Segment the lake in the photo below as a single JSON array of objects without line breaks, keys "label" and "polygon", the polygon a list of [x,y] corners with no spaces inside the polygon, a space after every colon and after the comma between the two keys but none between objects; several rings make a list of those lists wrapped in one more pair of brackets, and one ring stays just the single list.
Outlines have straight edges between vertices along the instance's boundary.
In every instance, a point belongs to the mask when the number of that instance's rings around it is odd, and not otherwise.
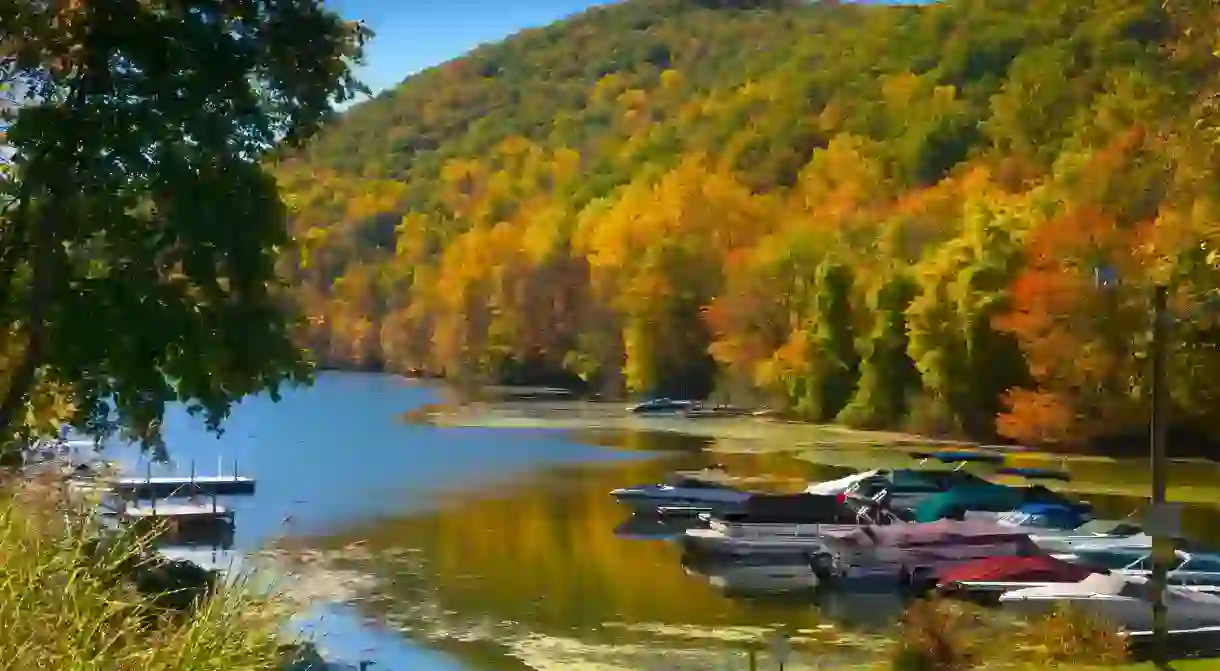
[{"label": "lake", "polygon": [[[808,597],[776,599],[728,589],[683,568],[677,545],[643,537],[607,492],[615,487],[656,480],[675,468],[699,468],[717,460],[736,473],[764,476],[773,488],[796,490],[805,482],[836,477],[846,470],[778,454],[707,454],[705,438],[647,431],[581,433],[529,428],[447,428],[403,422],[401,414],[437,400],[433,387],[387,375],[324,373],[313,387],[286,392],[280,404],[254,397],[237,406],[218,439],[183,412],[171,412],[163,425],[173,464],[152,466],[153,472],[215,474],[218,464],[258,478],[258,494],[226,502],[237,511],[235,547],[246,552],[273,546],[317,593],[299,625],[319,637],[322,650],[345,661],[377,660],[374,669],[431,671],[570,668],[579,665],[608,669],[775,668],[766,644],[782,630],[795,650],[786,668],[848,668],[873,662],[898,609],[884,594],[812,603]],[[148,466],[134,449],[115,446],[108,450],[129,472],[143,475]],[[1132,503],[1121,499],[1101,505],[1118,511]],[[1214,511],[1200,522],[1216,529]]]}]

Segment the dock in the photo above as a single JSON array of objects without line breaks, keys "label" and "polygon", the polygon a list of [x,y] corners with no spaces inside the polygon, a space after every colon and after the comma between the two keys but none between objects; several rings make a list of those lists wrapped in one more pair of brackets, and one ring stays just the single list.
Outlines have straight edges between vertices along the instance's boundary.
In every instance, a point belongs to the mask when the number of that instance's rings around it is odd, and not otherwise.
[{"label": "dock", "polygon": [[222,506],[206,504],[168,503],[159,505],[149,505],[129,506],[125,509],[116,512],[120,517],[131,520],[150,520],[156,518],[164,518],[168,520],[197,521],[211,521],[226,520],[232,516],[232,511]]},{"label": "dock", "polygon": [[111,486],[117,493],[141,499],[187,497],[198,495],[249,495],[254,493],[256,488],[256,479],[234,475],[217,475],[215,476],[168,476],[122,477],[111,480]]},{"label": "dock", "polygon": [[210,503],[161,503],[132,505],[110,508],[109,513],[119,524],[136,529],[138,533],[157,532],[157,543],[170,545],[189,544],[206,544],[225,549],[232,547],[235,528],[235,512],[231,509],[218,505],[214,501]]}]

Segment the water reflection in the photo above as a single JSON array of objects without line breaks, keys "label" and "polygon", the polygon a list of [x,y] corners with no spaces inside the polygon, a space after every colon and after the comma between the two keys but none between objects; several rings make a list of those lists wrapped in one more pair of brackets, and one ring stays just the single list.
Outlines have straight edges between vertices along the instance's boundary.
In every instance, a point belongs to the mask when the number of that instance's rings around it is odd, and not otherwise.
[{"label": "water reflection", "polygon": [[[408,635],[451,651],[478,668],[509,669],[544,647],[547,655],[587,655],[596,650],[701,650],[715,658],[756,645],[778,625],[805,633],[792,639],[797,653],[845,665],[872,660],[902,610],[903,601],[889,590],[870,592],[815,589],[807,565],[697,564],[668,539],[682,532],[691,520],[662,520],[630,515],[607,494],[614,487],[658,481],[675,469],[698,469],[719,461],[751,488],[797,492],[808,482],[841,477],[852,469],[814,464],[785,455],[711,454],[683,447],[661,450],[637,441],[639,448],[664,453],[659,459],[556,467],[491,485],[451,490],[437,498],[427,512],[385,518],[349,528],[338,535],[306,541],[341,554],[344,546],[363,540],[363,552],[335,560],[340,568],[372,574],[376,587],[357,608]],[[1215,508],[1190,505],[1186,518],[1188,529],[1213,541],[1220,530]],[[1121,518],[1142,505],[1138,497],[1090,496],[1101,516]]]},{"label": "water reflection", "polygon": [[672,517],[632,514],[614,528],[614,534],[623,539],[648,540],[668,540],[680,535],[697,524],[695,518]]},{"label": "water reflection", "polygon": [[[707,466],[704,455],[681,454],[652,461],[555,468],[498,486],[450,492],[430,513],[379,520],[314,542],[334,550],[363,538],[365,552],[336,562],[344,567],[370,572],[377,577],[377,593],[360,604],[362,609],[416,636],[434,640],[492,640],[511,650],[539,636],[578,641],[581,646],[694,647],[711,652],[753,644],[776,623],[817,633],[853,625],[851,616],[836,624],[834,613],[877,612],[873,607],[830,602],[830,617],[807,598],[761,599],[756,590],[727,590],[701,576],[686,575],[677,544],[640,540],[679,532],[682,522],[665,523],[630,517],[607,493],[616,486],[658,480],[671,470]],[[721,459],[732,472],[748,474],[759,487],[788,490],[807,481],[810,465],[796,460],[731,455]],[[871,657],[871,639],[854,640],[839,633],[831,650],[811,639],[795,645],[863,660]]]}]

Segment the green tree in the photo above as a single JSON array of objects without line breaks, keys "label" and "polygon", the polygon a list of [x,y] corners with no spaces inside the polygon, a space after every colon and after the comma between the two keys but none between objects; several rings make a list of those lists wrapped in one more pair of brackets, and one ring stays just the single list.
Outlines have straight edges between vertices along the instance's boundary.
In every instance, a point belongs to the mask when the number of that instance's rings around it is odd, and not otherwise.
[{"label": "green tree", "polygon": [[147,447],[160,448],[159,421],[167,403],[183,401],[216,431],[233,402],[245,394],[277,390],[282,382],[306,379],[308,368],[290,337],[274,270],[279,251],[288,243],[285,207],[261,162],[281,144],[294,145],[313,134],[332,112],[332,104],[349,99],[362,88],[351,75],[369,33],[309,0],[0,0],[0,73],[10,98],[19,84],[23,94],[11,109],[7,140],[13,150],[0,206],[0,333],[9,357],[0,361],[0,431],[8,437],[29,431],[27,409],[34,390],[47,383],[67,387],[77,425],[99,433],[120,425]]}]

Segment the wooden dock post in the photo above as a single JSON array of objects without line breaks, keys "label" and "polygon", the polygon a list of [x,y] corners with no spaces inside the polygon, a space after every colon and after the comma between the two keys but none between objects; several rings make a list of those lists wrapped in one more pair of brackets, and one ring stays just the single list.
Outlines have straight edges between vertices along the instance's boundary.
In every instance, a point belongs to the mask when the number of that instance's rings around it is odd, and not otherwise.
[{"label": "wooden dock post", "polygon": [[[155,493],[152,492],[151,484],[152,480],[151,475],[151,460],[146,465],[146,483],[150,492],[150,502],[154,515],[156,511],[156,498]],[[140,502],[140,498],[137,496],[136,502],[138,507]]]}]

